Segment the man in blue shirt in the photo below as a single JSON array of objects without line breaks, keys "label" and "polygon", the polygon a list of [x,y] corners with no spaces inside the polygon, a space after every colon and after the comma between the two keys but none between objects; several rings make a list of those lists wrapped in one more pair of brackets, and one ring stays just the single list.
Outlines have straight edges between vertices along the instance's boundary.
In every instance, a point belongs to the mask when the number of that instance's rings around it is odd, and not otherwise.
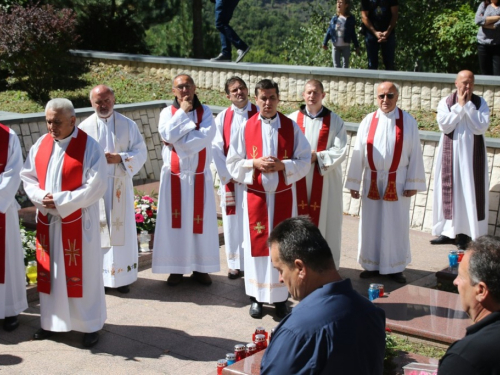
[{"label": "man in blue shirt", "polygon": [[293,298],[301,302],[283,319],[276,329],[261,362],[261,375],[300,374],[368,374],[372,375],[382,374],[385,351],[385,316],[384,312],[354,290],[349,279],[343,280],[337,271],[328,245],[318,229],[304,215],[284,221],[274,228],[268,239],[273,267],[279,271],[281,282],[285,283]]}]

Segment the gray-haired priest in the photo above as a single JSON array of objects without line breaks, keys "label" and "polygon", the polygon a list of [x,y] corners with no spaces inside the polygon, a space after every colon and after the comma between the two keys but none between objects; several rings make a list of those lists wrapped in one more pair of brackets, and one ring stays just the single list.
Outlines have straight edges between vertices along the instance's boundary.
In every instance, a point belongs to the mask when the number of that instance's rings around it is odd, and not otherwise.
[{"label": "gray-haired priest", "polygon": [[53,99],[47,103],[45,111],[48,133],[42,136],[31,149],[21,174],[26,193],[37,208],[37,279],[40,296],[40,305],[41,327],[34,335],[34,340],[42,340],[51,336],[53,332],[79,331],[85,333],[83,343],[87,347],[95,345],[99,340],[98,332],[103,326],[106,319],[106,311],[102,271],[102,259],[100,241],[99,208],[98,201],[105,193],[107,186],[107,166],[104,152],[97,142],[75,126],[76,118],[72,103],[66,99]]},{"label": "gray-haired priest", "polygon": [[78,126],[98,142],[105,151],[108,173],[108,188],[103,199],[100,203],[101,235],[101,244],[103,255],[103,278],[105,287],[115,288],[122,293],[128,293],[130,284],[134,283],[137,279],[138,273],[138,249],[134,208],[134,201],[133,176],[139,172],[147,159],[147,149],[143,138],[135,122],[114,110],[115,99],[114,92],[109,86],[99,85],[90,90],[90,100],[95,113]]}]

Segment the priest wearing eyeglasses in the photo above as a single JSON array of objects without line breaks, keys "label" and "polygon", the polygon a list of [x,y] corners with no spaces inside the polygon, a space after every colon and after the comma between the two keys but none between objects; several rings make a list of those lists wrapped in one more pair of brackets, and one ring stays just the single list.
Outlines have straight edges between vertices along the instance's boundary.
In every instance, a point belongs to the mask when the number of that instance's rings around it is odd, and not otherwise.
[{"label": "priest wearing eyeglasses", "polygon": [[365,270],[360,274],[360,278],[368,278],[380,275],[386,275],[398,283],[407,283],[403,271],[411,261],[409,234],[410,217],[409,212],[411,199],[417,192],[426,190],[424,167],[417,122],[411,115],[397,107],[399,92],[395,84],[391,82],[381,82],[377,88],[377,101],[379,109],[365,117],[359,127],[348,173],[346,185],[354,199],[362,198],[362,208],[359,232],[358,253],[358,261]]}]

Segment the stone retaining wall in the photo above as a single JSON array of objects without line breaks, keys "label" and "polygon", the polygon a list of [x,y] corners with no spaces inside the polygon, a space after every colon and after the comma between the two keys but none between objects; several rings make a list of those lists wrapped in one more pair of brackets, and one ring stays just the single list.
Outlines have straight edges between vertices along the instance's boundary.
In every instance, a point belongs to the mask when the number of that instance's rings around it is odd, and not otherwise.
[{"label": "stone retaining wall", "polygon": [[[139,179],[160,180],[162,162],[161,153],[162,146],[157,127],[161,109],[170,103],[165,100],[128,105],[116,105],[116,110],[135,121],[144,137],[148,148],[148,160],[140,172],[135,178]],[[435,154],[439,139],[439,133],[421,131],[420,136],[423,153],[427,185],[427,191],[419,193],[411,200],[411,227],[415,229],[430,232],[432,227],[433,187],[433,171]],[[498,216],[500,205],[500,140],[487,138],[486,142],[488,155],[490,188],[489,197],[489,233],[500,235],[500,220]],[[2,118],[2,123],[11,127],[19,135],[24,157],[32,146],[41,135],[46,133],[45,117],[43,113],[24,115],[14,115]],[[344,213],[352,215],[360,215],[360,200],[351,199],[349,190],[343,189]],[[344,179],[350,158],[354,147],[358,125],[353,123],[346,123],[350,151],[349,158],[342,164]],[[77,109],[78,123],[93,113],[91,108]],[[222,107],[211,107],[214,115],[221,111]]]},{"label": "stone retaining wall", "polygon": [[[375,97],[377,84],[385,80],[390,80],[400,85],[401,92],[397,106],[405,110],[436,110],[440,99],[446,97],[454,88],[455,74],[377,71],[360,69],[340,69],[336,68],[246,63],[222,63],[203,60],[103,52],[72,50],[74,56],[94,62],[116,66],[126,71],[142,72],[154,76],[163,76],[171,79],[179,73],[188,73],[193,77],[198,87],[223,91],[226,79],[236,74],[245,79],[252,93],[256,83],[265,78],[273,79],[279,84],[281,100],[293,102],[302,102],[302,90],[307,79],[315,78],[323,82],[326,94],[326,101],[330,103],[349,106],[377,104]],[[492,112],[500,112],[500,77],[484,76],[476,76],[474,92],[486,100]]]}]

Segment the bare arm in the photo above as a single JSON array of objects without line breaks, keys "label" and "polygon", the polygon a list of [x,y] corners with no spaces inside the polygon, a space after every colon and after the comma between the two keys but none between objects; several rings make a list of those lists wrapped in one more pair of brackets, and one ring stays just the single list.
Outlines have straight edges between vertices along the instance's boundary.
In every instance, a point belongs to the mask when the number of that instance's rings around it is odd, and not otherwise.
[{"label": "bare arm", "polygon": [[379,39],[382,37],[382,32],[378,31],[375,30],[372,23],[371,22],[368,17],[369,15],[369,11],[361,11],[362,17],[362,21],[366,28],[374,35]]}]

